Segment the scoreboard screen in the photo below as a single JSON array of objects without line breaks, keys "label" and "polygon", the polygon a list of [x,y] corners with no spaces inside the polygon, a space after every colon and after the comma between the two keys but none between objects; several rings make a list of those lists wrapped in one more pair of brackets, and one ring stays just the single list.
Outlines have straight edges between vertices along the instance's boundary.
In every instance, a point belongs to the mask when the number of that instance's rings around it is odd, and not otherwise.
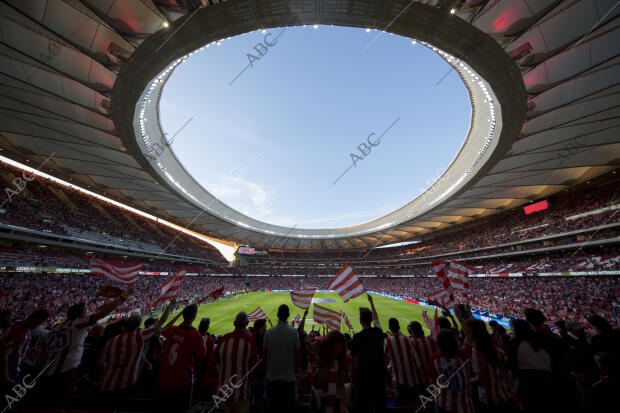
[{"label": "scoreboard screen", "polygon": [[541,211],[548,209],[548,204],[547,200],[543,200],[543,201],[536,202],[532,204],[528,205],[524,207],[524,211],[526,215]]},{"label": "scoreboard screen", "polygon": [[255,250],[254,248],[246,247],[239,247],[237,251],[238,253],[243,254],[249,255],[253,255],[255,254]]}]

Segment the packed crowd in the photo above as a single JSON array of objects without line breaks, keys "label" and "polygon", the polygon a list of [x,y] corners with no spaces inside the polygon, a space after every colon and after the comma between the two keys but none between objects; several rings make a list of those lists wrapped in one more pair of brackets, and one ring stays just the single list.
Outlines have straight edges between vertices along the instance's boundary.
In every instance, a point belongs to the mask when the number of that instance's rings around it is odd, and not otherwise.
[{"label": "packed crowd", "polygon": [[[80,270],[89,269],[92,255],[76,251],[57,251],[52,248],[46,248],[28,246],[24,247],[0,248],[0,266],[14,268],[27,267]],[[190,272],[194,272],[202,274],[237,274],[241,272],[236,268],[231,268],[226,265],[214,264],[210,265],[196,264],[161,259],[157,260],[133,258],[104,258],[109,262],[122,266],[142,265],[142,270],[148,272],[175,272],[185,268]]]},{"label": "packed crowd", "polygon": [[[233,412],[257,411],[330,413],[386,411],[387,405],[452,413],[488,412],[607,411],[620,385],[620,280],[617,276],[545,277],[530,274],[619,270],[620,252],[616,247],[494,258],[482,257],[498,252],[498,245],[617,223],[618,181],[550,198],[551,209],[526,217],[519,208],[447,231],[412,246],[335,253],[273,253],[267,257],[247,258],[253,265],[242,269],[155,261],[144,263],[143,271],[172,273],[183,267],[196,275],[186,275],[173,303],[153,309],[167,275],[143,275],[119,297],[111,299],[101,292],[110,281],[87,274],[16,272],[17,266],[89,268],[90,255],[29,247],[0,249],[0,266],[5,272],[0,273],[0,385],[6,395],[27,378],[41,373],[43,383],[24,400],[5,398],[8,408],[20,401],[20,408],[71,409],[89,400],[87,408],[153,411],[210,411],[219,408]],[[305,331],[303,319],[298,329],[291,327],[287,305],[280,306],[277,325],[268,330],[264,320],[258,320],[250,330],[247,313],[239,311],[229,333],[220,338],[209,334],[209,319],[203,319],[195,330],[197,308],[192,303],[223,287],[225,297],[251,291],[306,288],[325,289],[344,261],[376,260],[380,265],[356,266],[366,290],[423,299],[442,288],[427,260],[393,263],[392,259],[429,257],[439,254],[469,251],[478,274],[519,273],[518,277],[471,278],[468,292],[456,291],[457,301],[468,305],[455,308],[456,321],[449,311],[434,322],[433,337],[426,337],[420,324],[414,321],[401,328],[397,319],[391,317],[386,331],[381,327],[370,295],[368,308],[360,308],[361,331],[351,337],[336,331]],[[155,246],[165,246],[172,253],[224,262],[224,258],[214,247],[76,191],[36,177],[2,203],[0,222],[65,235],[74,230]],[[503,253],[588,240],[616,238],[616,228],[501,249]],[[468,307],[514,317],[511,334],[496,324],[488,326],[472,317]],[[9,189],[21,171],[5,165],[0,170],[0,184]],[[175,319],[167,321],[172,309],[186,306]],[[124,259],[123,264],[139,263],[133,259]],[[148,317],[163,311],[159,319]],[[137,405],[154,401],[149,407]]]},{"label": "packed crowd", "polygon": [[[560,251],[542,254],[527,254],[485,257],[481,256],[465,260],[475,268],[477,274],[521,273],[526,274],[558,274],[566,272],[601,271],[617,271],[620,266],[620,250],[616,247],[591,247],[587,249]],[[183,268],[202,275],[221,274],[286,276],[291,275],[306,276],[333,275],[342,267],[341,263],[321,265],[308,263],[299,265],[288,264],[235,267],[220,265],[206,265],[179,263],[161,260],[146,261],[135,258],[107,259],[120,265],[133,265],[142,264],[143,271],[152,272],[176,272]],[[29,247],[0,248],[0,268],[17,269],[23,267],[45,268],[58,269],[87,270],[90,266],[91,255],[77,252],[57,251],[51,248]],[[422,277],[434,274],[430,259],[408,263],[398,263],[354,264],[358,274],[377,276],[409,276]]]},{"label": "packed crowd", "polygon": [[[178,232],[166,226],[158,224],[139,215],[127,212],[114,205],[52,181],[25,173],[29,180],[22,190],[15,193],[4,191],[0,203],[0,223],[8,224],[68,236],[70,230],[76,230],[70,234],[92,234],[105,236],[116,245],[136,245],[145,250],[166,248],[169,253],[214,260],[220,262],[226,261],[216,248],[191,236]],[[22,171],[9,165],[0,163],[0,186],[16,192],[15,185],[11,182],[17,177],[22,177]]]},{"label": "packed crowd", "polygon": [[[262,264],[280,264],[290,262],[365,262],[379,260],[428,257],[447,253],[468,252],[475,256],[497,253],[501,245],[501,253],[545,246],[562,245],[581,241],[592,234],[571,235],[559,240],[546,240],[534,245],[502,246],[506,244],[535,239],[546,236],[587,229],[620,222],[620,215],[617,209],[605,209],[620,204],[620,179],[600,187],[590,187],[574,191],[557,194],[549,199],[549,209],[526,216],[521,207],[517,208],[465,224],[454,227],[416,244],[386,248],[376,248],[369,250],[346,250],[330,252],[298,251],[271,252],[267,255],[248,258],[251,262]],[[609,232],[599,232],[591,240],[618,237],[617,230],[610,229]]]},{"label": "packed crowd", "polygon": [[[457,297],[468,300],[474,308],[515,317],[524,308],[534,306],[543,309],[551,320],[564,319],[583,322],[592,314],[598,314],[606,318],[614,325],[620,325],[620,278],[616,276],[596,277],[592,276],[576,277],[545,277],[526,276],[510,277],[472,278],[470,282],[471,288],[466,297],[457,292]],[[65,274],[10,273],[0,275],[0,308],[10,309],[16,317],[24,317],[36,308],[45,307],[50,310],[52,322],[60,322],[68,307],[74,302],[85,301],[88,311],[94,311],[105,299],[97,296],[97,292],[108,283],[104,278],[87,275]],[[221,287],[229,294],[267,290],[307,288],[326,289],[332,278],[311,276],[302,277],[198,276],[186,276],[179,291],[178,302],[183,303],[203,297],[210,292]],[[386,293],[417,299],[423,299],[442,288],[437,279],[426,277],[416,278],[361,278],[366,290]],[[166,280],[167,276],[143,276],[133,286],[134,292],[117,310],[122,313],[147,310],[159,293],[158,287]]]},{"label": "packed crowd", "polygon": [[[49,330],[42,327],[49,319],[49,310],[38,309],[14,324],[9,322],[10,312],[0,311],[1,388],[7,394],[24,381],[30,390],[24,400],[6,398],[7,409],[20,402],[20,408],[54,411],[85,410],[187,412],[242,412],[381,413],[393,407],[409,411],[461,413],[488,412],[592,412],[613,411],[620,388],[620,330],[613,329],[603,316],[591,315],[585,323],[559,320],[555,323],[556,334],[547,325],[544,313],[531,307],[522,312],[524,318],[511,321],[512,333],[496,323],[487,324],[474,318],[465,304],[456,305],[455,313],[431,320],[431,336],[427,336],[417,320],[401,326],[397,318],[390,318],[384,331],[370,294],[368,307],[360,307],[359,318],[362,329],[351,337],[335,329],[305,330],[306,309],[297,329],[290,324],[290,307],[284,303],[278,309],[276,325],[267,330],[266,319],[256,320],[251,328],[247,313],[237,312],[230,332],[220,337],[208,334],[210,319],[202,318],[196,330],[197,305],[187,305],[174,319],[167,321],[175,303],[171,300],[158,320],[134,314],[106,326],[96,323],[130,298],[126,293],[89,312],[83,302],[68,307],[65,322]],[[25,380],[42,373],[41,385]]]},{"label": "packed crowd", "polygon": [[[450,253],[462,253],[461,259],[494,254],[514,252],[595,240],[617,238],[619,230],[614,227],[593,233],[567,235],[560,238],[518,244],[504,245],[525,240],[532,241],[541,237],[597,227],[601,225],[619,223],[617,209],[609,208],[619,204],[619,179],[600,186],[592,186],[558,194],[549,199],[550,209],[526,216],[520,207],[447,230],[414,245],[366,250],[323,252],[271,252],[265,256],[258,255],[244,258],[251,264],[268,265],[280,265],[289,262],[313,262],[332,263],[381,262],[389,259],[400,260],[410,260]],[[143,245],[146,251],[150,249],[158,250],[164,246],[169,253],[215,260],[221,262],[226,261],[214,247],[185,234],[178,236],[177,232],[163,225],[159,225],[136,214],[132,214],[106,202],[39,177],[34,177],[21,192],[3,200],[3,206],[0,210],[0,222],[65,235],[69,229],[91,234],[104,235],[119,245]],[[3,164],[0,170],[0,184],[12,189],[11,179],[22,175],[18,169]]]},{"label": "packed crowd", "polygon": [[[473,266],[478,274],[521,273],[531,274],[591,271],[617,271],[620,266],[620,250],[616,247],[600,248],[596,248],[562,251],[534,255],[530,254],[511,255],[487,258],[481,256],[465,260]],[[399,263],[386,262],[374,264],[353,264],[359,274],[381,276],[401,275],[412,276],[426,276],[434,274],[431,264],[432,260],[428,259],[424,261],[417,261],[409,263]],[[274,275],[311,275],[334,274],[342,267],[342,263],[333,263],[323,265],[306,263],[297,265],[289,264],[253,266],[243,269],[244,273],[249,274],[256,273]]]},{"label": "packed crowd", "polygon": [[[98,297],[97,293],[103,287],[110,284],[110,281],[102,277],[88,275],[62,274],[28,274],[12,273],[0,275],[0,285],[2,289],[0,295],[0,308],[11,310],[14,317],[23,318],[37,308],[46,307],[50,312],[50,323],[54,324],[63,321],[65,313],[74,302],[85,302],[86,309],[91,312],[107,300],[103,297]],[[229,277],[185,276],[177,297],[178,303],[183,303],[193,299],[198,299],[203,297],[213,290],[222,287],[230,294],[249,291],[245,280]],[[143,312],[148,309],[150,304],[156,301],[159,295],[159,286],[169,277],[165,276],[143,276],[132,287],[134,293],[116,309],[118,313]]]}]

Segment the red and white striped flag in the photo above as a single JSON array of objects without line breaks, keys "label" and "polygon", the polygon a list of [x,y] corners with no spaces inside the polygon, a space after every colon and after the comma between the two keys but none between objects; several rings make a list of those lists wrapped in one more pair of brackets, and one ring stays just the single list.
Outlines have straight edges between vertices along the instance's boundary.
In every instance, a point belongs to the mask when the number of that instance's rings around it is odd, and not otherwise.
[{"label": "red and white striped flag", "polygon": [[423,310],[422,313],[423,319],[426,325],[429,329],[430,331],[433,327],[433,323],[430,319],[427,313],[427,310]]},{"label": "red and white striped flag", "polygon": [[336,275],[333,280],[328,289],[336,291],[342,298],[345,303],[350,299],[358,296],[364,293],[365,291],[364,287],[358,278],[350,265],[346,264],[342,268]]},{"label": "red and white striped flag", "polygon": [[224,287],[220,287],[220,288],[213,291],[208,294],[197,302],[197,304],[199,304],[209,299],[211,299],[215,300],[222,295],[224,291]]},{"label": "red and white striped flag", "polygon": [[475,270],[474,268],[464,263],[450,261],[448,268],[447,278],[450,282],[450,286],[456,289],[463,290],[470,288],[468,278],[470,274],[474,274]]},{"label": "red and white striped flag", "polygon": [[433,326],[431,329],[431,337],[435,338],[436,339],[438,335],[439,331],[438,312],[437,308],[435,308],[434,318],[433,322]]},{"label": "red and white striped flag", "polygon": [[427,301],[434,301],[438,303],[442,306],[448,309],[456,305],[456,301],[454,297],[453,290],[449,287],[436,292],[432,294],[427,297]]},{"label": "red and white striped flag", "polygon": [[340,331],[341,327],[341,322],[340,313],[337,311],[329,309],[325,307],[319,306],[315,302],[313,312],[313,318],[316,322],[327,325],[327,327],[331,329]]},{"label": "red and white striped flag", "polygon": [[430,318],[429,318],[426,310],[422,311],[423,318],[425,323],[429,329],[431,333],[431,337],[436,338],[438,334],[439,330],[438,317],[438,311],[436,307],[435,309],[434,320],[430,320]]},{"label": "red and white striped flag", "polygon": [[300,323],[300,316],[298,313],[295,318],[291,321],[291,326],[295,327],[296,324]]},{"label": "red and white striped flag", "polygon": [[312,302],[312,299],[316,290],[317,289],[298,289],[290,292],[292,303],[304,310],[307,310]]},{"label": "red and white striped flag", "polygon": [[115,281],[125,284],[132,284],[137,282],[139,274],[142,268],[142,264],[131,266],[115,266],[105,261],[92,257],[90,264],[90,268],[91,274],[102,276]]},{"label": "red and white striped flag", "polygon": [[160,302],[170,299],[175,298],[181,285],[187,269],[182,269],[167,280],[160,286],[160,297],[156,301],[154,305]]},{"label": "red and white striped flag", "polygon": [[248,314],[248,321],[252,322],[258,320],[263,319],[267,319],[267,316],[263,310],[259,307],[258,306],[255,310]]},{"label": "red and white striped flag", "polygon": [[353,327],[349,319],[344,311],[341,311],[341,316],[345,323],[345,324],[349,330],[353,330]]},{"label": "red and white striped flag", "polygon": [[432,262],[433,269],[436,274],[438,278],[444,278],[446,274],[446,270],[447,262],[444,260],[437,260]]}]

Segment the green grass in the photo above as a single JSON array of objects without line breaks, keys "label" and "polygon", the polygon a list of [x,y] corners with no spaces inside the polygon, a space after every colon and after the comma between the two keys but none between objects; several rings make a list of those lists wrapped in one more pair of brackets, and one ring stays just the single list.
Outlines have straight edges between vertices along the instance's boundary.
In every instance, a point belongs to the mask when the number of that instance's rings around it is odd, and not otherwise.
[{"label": "green grass", "polygon": [[[201,318],[208,317],[212,320],[209,331],[212,334],[224,334],[233,330],[233,320],[238,312],[243,311],[250,313],[259,306],[275,324],[277,310],[280,304],[289,304],[291,315],[289,322],[298,314],[303,315],[303,310],[295,306],[291,301],[289,293],[285,292],[257,292],[240,295],[227,301],[220,298],[217,302],[205,304],[200,306],[194,326],[198,327]],[[387,329],[389,318],[394,317],[399,320],[402,332],[406,333],[406,326],[411,321],[419,321],[427,333],[429,332],[422,318],[422,311],[425,307],[377,295],[372,295],[382,328]],[[344,310],[353,325],[356,332],[362,328],[359,323],[359,307],[370,307],[366,295],[362,295],[345,303],[337,293],[321,293],[317,292],[314,298],[328,298],[336,301],[332,303],[323,303],[319,305],[339,311]],[[314,305],[311,305],[306,321],[306,331],[311,330],[314,323],[312,316]],[[342,326],[342,332],[349,332],[343,321]],[[433,317],[433,312],[429,310],[429,316]]]}]

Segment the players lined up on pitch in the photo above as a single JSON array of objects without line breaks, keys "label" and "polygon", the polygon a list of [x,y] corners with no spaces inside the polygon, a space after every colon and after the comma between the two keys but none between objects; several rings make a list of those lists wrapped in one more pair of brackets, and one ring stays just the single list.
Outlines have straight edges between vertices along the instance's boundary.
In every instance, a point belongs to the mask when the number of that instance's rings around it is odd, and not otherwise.
[{"label": "players lined up on pitch", "polygon": [[[540,310],[528,309],[525,313],[526,320],[514,320],[512,335],[495,324],[491,335],[484,323],[471,317],[465,306],[458,306],[455,313],[457,319],[438,318],[433,324],[432,337],[425,337],[420,323],[413,321],[407,326],[408,336],[402,333],[397,319],[389,318],[389,335],[381,329],[371,296],[367,295],[370,308],[360,308],[359,317],[362,329],[351,338],[334,329],[323,336],[317,331],[304,332],[307,309],[297,329],[289,324],[289,307],[284,304],[278,308],[278,323],[268,331],[264,319],[256,321],[250,332],[247,313],[239,312],[233,321],[234,330],[220,338],[208,335],[209,319],[201,319],[198,330],[192,326],[197,315],[197,305],[186,306],[172,321],[166,322],[175,303],[172,299],[158,320],[149,317],[141,330],[142,317],[135,315],[104,327],[96,323],[128,298],[126,293],[88,315],[83,303],[72,305],[67,314],[67,321],[48,332],[40,327],[50,315],[46,310],[39,310],[4,331],[0,343],[3,391],[9,408],[19,401],[19,408],[69,409],[83,401],[87,395],[98,395],[89,408],[114,410],[135,404],[138,395],[145,404],[150,399],[158,400],[151,409],[168,412],[186,411],[192,407],[200,411],[221,410],[246,413],[252,408],[270,412],[312,411],[317,412],[379,412],[394,404],[446,412],[544,411],[553,407],[559,411],[584,411],[604,408],[618,388],[619,334],[600,316],[591,317],[590,323],[597,333],[589,338],[579,323],[567,322],[558,336],[551,333]],[[39,384],[31,380],[45,366]]]}]

